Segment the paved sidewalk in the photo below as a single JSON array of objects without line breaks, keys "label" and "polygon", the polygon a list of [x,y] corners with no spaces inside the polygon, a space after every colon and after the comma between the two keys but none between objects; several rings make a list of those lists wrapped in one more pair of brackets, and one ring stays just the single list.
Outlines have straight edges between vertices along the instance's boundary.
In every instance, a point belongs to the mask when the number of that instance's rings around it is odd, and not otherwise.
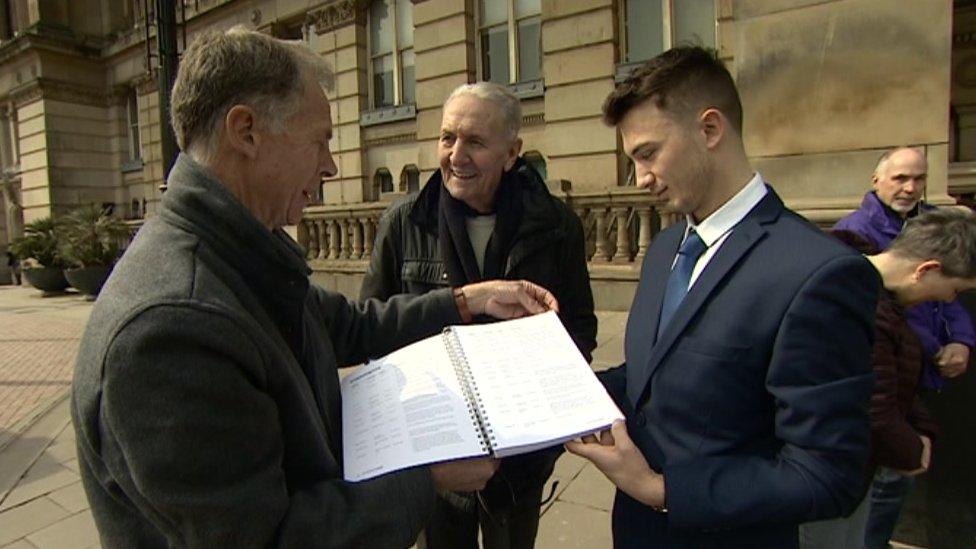
[{"label": "paved sidewalk", "polygon": [[[68,405],[68,391],[79,338],[92,306],[78,295],[43,297],[35,289],[0,286],[0,549],[71,549],[99,547],[97,532],[79,478]],[[599,549],[611,547],[609,513],[613,495],[612,486],[592,465],[572,455],[564,455],[558,462],[552,480],[558,481],[555,497],[543,510],[537,544],[538,549],[575,548]],[[600,323],[599,346],[594,355],[594,369],[603,369],[620,361],[626,313],[597,312]]]}]

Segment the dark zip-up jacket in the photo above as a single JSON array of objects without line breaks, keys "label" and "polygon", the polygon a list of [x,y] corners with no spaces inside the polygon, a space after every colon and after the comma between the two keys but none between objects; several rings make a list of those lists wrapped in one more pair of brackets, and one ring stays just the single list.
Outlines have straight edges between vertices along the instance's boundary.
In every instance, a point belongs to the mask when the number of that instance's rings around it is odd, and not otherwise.
[{"label": "dark zip-up jacket", "polygon": [[[586,262],[582,224],[569,207],[552,196],[535,170],[520,159],[512,169],[522,189],[522,219],[504,263],[506,279],[526,279],[549,289],[558,300],[560,319],[588,362],[596,345],[597,324]],[[435,172],[422,189],[390,207],[381,218],[373,254],[360,293],[361,299],[374,298],[384,299],[397,294],[421,294],[447,287],[448,278],[439,248],[438,229],[439,193],[443,188],[440,172]],[[550,476],[558,449],[505,458],[500,472],[483,492],[487,503],[494,508],[512,504],[511,492],[516,496],[541,485]]]},{"label": "dark zip-up jacket", "polygon": [[[522,220],[505,261],[505,280],[525,279],[543,286],[554,294],[560,305],[559,317],[588,362],[596,345],[597,325],[584,248],[585,243],[581,221],[567,205],[552,196],[533,168],[520,159],[513,169],[522,186],[523,208]],[[443,186],[440,171],[434,173],[419,193],[409,195],[389,208],[381,218],[374,249],[360,293],[361,300],[372,297],[383,299],[401,293],[420,294],[449,285],[438,242],[438,198]]]}]

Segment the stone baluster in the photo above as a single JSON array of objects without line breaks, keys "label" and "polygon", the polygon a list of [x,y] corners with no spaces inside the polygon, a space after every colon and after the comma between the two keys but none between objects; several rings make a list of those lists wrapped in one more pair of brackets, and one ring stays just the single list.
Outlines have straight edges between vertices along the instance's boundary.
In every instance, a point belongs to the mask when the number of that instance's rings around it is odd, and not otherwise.
[{"label": "stone baluster", "polygon": [[638,248],[635,258],[635,263],[641,263],[646,254],[652,238],[652,207],[648,205],[643,205],[638,207],[637,212],[639,221]]},{"label": "stone baluster", "polygon": [[363,253],[363,258],[369,260],[372,254],[375,237],[375,231],[374,220],[372,216],[368,216],[361,218],[364,233],[363,236],[363,242],[364,246]]},{"label": "stone baluster", "polygon": [[351,255],[351,248],[350,227],[349,220],[345,218],[338,219],[340,239],[340,259],[349,259]]},{"label": "stone baluster", "polygon": [[317,237],[319,242],[319,246],[317,258],[323,260],[329,258],[329,233],[328,228],[329,224],[327,220],[320,219],[316,221],[315,225]]},{"label": "stone baluster", "polygon": [[628,225],[628,215],[630,211],[630,206],[613,206],[612,211],[615,218],[617,231],[616,238],[616,250],[612,258],[610,258],[613,263],[627,263],[631,261],[630,252],[630,233]]},{"label": "stone baluster", "polygon": [[340,235],[341,227],[338,220],[334,219],[329,222],[329,252],[328,259],[338,259],[340,255],[340,242],[341,238]]},{"label": "stone baluster", "polygon": [[596,249],[592,261],[600,263],[608,262],[612,259],[612,255],[607,237],[608,221],[609,215],[607,210],[603,207],[592,209],[596,219]]},{"label": "stone baluster", "polygon": [[310,234],[309,226],[315,222],[305,219],[299,221],[297,228],[297,241],[300,246],[306,250],[306,259],[311,259],[316,256],[312,252],[312,246],[316,244]]},{"label": "stone baluster", "polygon": [[357,260],[363,258],[364,250],[362,219],[358,217],[354,217],[349,220],[350,230],[352,234],[352,246],[350,258]]}]

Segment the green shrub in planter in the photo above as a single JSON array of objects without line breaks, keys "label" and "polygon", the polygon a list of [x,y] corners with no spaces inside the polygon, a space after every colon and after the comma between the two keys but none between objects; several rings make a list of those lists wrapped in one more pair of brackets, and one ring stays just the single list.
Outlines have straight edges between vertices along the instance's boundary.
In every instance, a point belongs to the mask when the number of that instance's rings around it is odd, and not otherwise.
[{"label": "green shrub in planter", "polygon": [[60,292],[66,289],[68,285],[62,270],[67,265],[60,252],[60,227],[51,217],[45,217],[34,221],[26,225],[24,235],[13,240],[10,244],[10,249],[14,256],[21,261],[22,273],[25,279],[34,287],[44,292]]},{"label": "green shrub in planter", "polygon": [[67,277],[78,290],[90,296],[96,295],[107,278],[130,235],[129,227],[121,220],[109,214],[103,209],[94,205],[77,208],[69,213],[61,221],[61,252],[73,267],[65,272]]},{"label": "green shrub in planter", "polygon": [[60,226],[50,216],[33,221],[25,226],[24,235],[13,240],[10,244],[10,250],[22,263],[25,268],[38,267],[48,267],[62,269],[68,265],[61,254],[60,247]]}]

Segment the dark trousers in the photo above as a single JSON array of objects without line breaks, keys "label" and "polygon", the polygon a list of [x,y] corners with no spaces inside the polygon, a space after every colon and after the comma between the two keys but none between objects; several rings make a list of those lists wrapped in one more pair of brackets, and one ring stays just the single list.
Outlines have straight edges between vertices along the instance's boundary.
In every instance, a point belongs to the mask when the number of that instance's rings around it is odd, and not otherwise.
[{"label": "dark trousers", "polygon": [[535,487],[522,491],[511,505],[501,509],[486,508],[476,499],[468,506],[459,506],[438,496],[433,517],[420,537],[417,544],[420,549],[478,549],[479,525],[482,535],[485,549],[533,549],[539,523],[540,504],[542,497],[543,483]]}]

